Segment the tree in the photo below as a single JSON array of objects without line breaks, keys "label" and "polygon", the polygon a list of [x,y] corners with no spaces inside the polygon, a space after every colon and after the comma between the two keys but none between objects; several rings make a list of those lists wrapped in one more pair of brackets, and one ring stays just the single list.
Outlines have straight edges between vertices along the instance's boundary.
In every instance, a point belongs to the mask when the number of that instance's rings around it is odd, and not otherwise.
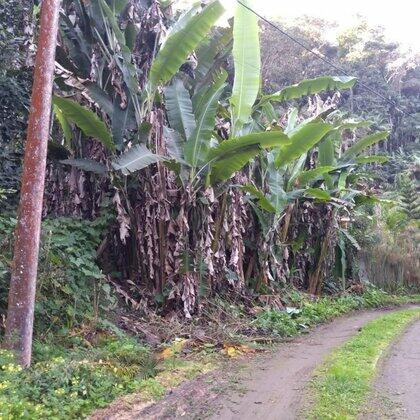
[{"label": "tree", "polygon": [[[340,100],[340,108],[373,121],[377,129],[391,129],[390,139],[378,146],[387,153],[395,152],[401,147],[408,152],[414,149],[418,140],[418,131],[416,127],[420,110],[418,82],[419,60],[418,54],[403,52],[397,43],[386,41],[383,29],[369,26],[364,19],[358,22],[351,28],[338,35],[336,42],[327,41],[323,35],[335,23],[316,19],[304,18],[292,24],[280,23],[291,35],[318,50],[329,59],[337,63],[349,73],[362,78],[364,83],[393,101],[394,106],[368,91],[362,85],[357,85],[349,92],[343,94]],[[263,80],[265,88],[269,91],[279,90],[285,86],[296,82],[302,77],[311,78],[324,74],[328,74],[331,70],[327,64],[319,60],[295,43],[286,38],[270,27],[264,27],[262,33]]]},{"label": "tree", "polygon": [[0,188],[8,192],[0,207],[8,209],[15,208],[17,201],[17,193],[21,171],[22,145],[26,129],[26,122],[28,114],[30,90],[32,82],[31,68],[33,20],[32,15],[32,1],[3,0],[0,5]]},{"label": "tree", "polygon": [[21,365],[25,367],[29,366],[31,361],[34,310],[42,209],[48,136],[51,107],[51,97],[54,73],[54,62],[60,0],[45,0],[42,6],[37,58],[35,65],[33,91],[31,99],[31,109],[28,126],[28,134],[25,149],[21,194],[15,239],[13,265],[10,285],[5,336],[6,345],[16,351]]}]

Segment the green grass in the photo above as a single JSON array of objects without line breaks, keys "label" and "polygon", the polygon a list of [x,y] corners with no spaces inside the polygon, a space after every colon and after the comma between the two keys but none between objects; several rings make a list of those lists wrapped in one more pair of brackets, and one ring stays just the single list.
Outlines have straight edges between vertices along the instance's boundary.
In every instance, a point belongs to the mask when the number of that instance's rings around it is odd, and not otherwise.
[{"label": "green grass", "polygon": [[398,335],[402,333],[409,323],[420,317],[420,309],[409,309],[388,314],[368,323],[357,336],[333,353],[316,373],[312,385],[314,393],[314,405],[304,418],[323,419],[351,419],[356,417],[363,408],[370,390],[376,371],[378,360],[386,349]]},{"label": "green grass", "polygon": [[256,318],[252,322],[253,325],[259,328],[265,333],[280,337],[292,337],[305,330],[309,327],[323,323],[342,315],[349,313],[355,310],[397,306],[412,303],[420,303],[420,295],[402,296],[392,295],[373,287],[368,289],[362,295],[350,294],[337,297],[323,297],[313,301],[301,294],[295,294],[289,302],[289,311],[280,311],[273,309],[266,309],[257,314]]}]

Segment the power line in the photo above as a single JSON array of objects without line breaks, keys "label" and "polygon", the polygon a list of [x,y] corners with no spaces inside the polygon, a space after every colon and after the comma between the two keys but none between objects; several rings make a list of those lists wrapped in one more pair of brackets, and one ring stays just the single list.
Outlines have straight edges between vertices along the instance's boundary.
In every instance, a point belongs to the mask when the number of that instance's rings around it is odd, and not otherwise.
[{"label": "power line", "polygon": [[[336,70],[347,76],[352,77],[353,75],[327,58],[324,54],[315,51],[307,45],[298,39],[294,37],[280,27],[269,20],[244,3],[240,0],[236,0],[238,4],[254,14],[260,19],[289,39],[294,42],[307,51],[315,56],[320,60],[324,62]],[[395,109],[401,112],[406,115],[411,115],[397,107],[396,103],[382,94],[376,91],[357,77],[357,83],[366,89],[366,90],[384,100],[395,107]]]}]

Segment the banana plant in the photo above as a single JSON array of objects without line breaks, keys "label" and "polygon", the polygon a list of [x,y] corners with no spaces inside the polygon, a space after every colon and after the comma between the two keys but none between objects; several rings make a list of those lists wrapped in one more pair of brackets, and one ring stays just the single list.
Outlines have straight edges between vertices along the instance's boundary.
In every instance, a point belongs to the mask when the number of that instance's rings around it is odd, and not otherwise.
[{"label": "banana plant", "polygon": [[[260,95],[260,61],[257,17],[239,4],[235,13],[233,29],[212,29],[223,12],[222,2],[215,0],[204,6],[196,4],[179,18],[162,39],[155,38],[149,48],[153,55],[147,65],[141,67],[136,49],[136,27],[130,24],[123,30],[120,25],[121,3],[98,0],[77,2],[83,22],[63,17],[62,41],[57,58],[63,69],[60,79],[66,98],[54,98],[54,108],[65,138],[65,145],[80,143],[70,125],[76,125],[86,137],[92,137],[102,142],[107,152],[107,164],[83,158],[80,147],[74,158],[63,162],[102,175],[111,171],[127,175],[157,163],[157,170],[166,175],[164,166],[177,175],[179,200],[175,212],[185,218],[177,226],[178,255],[181,248],[189,258],[196,244],[190,233],[198,202],[195,198],[209,186],[216,186],[224,198],[213,209],[219,219],[215,224],[220,226],[224,216],[224,204],[233,190],[230,181],[233,175],[243,170],[253,182],[243,187],[269,237],[283,223],[282,241],[286,239],[293,205],[303,198],[322,203],[332,202],[336,205],[347,199],[343,194],[355,194],[351,187],[355,165],[382,160],[362,155],[364,149],[376,141],[379,136],[369,138],[341,153],[341,132],[352,128],[352,122],[335,122],[327,112],[302,121],[296,111],[291,112],[285,128],[270,123],[278,119],[276,105],[311,94],[353,87],[355,78],[326,77],[307,80],[270,95]],[[158,147],[150,141],[151,125],[148,118],[158,110],[163,120],[164,146]],[[232,90],[226,82],[227,76],[221,65],[232,47],[234,70]],[[187,61],[194,61],[196,56],[198,62],[193,65],[196,78],[179,71]],[[166,219],[159,222],[159,238],[165,239]],[[83,98],[84,107],[68,98],[74,96]],[[213,244],[217,242],[220,233],[216,225]],[[185,263],[185,271],[195,271],[190,263]],[[99,59],[92,59],[91,51],[98,51]],[[71,53],[60,55],[61,47]],[[159,257],[164,258],[164,252],[159,251]],[[120,181],[114,175],[109,179]]]},{"label": "banana plant", "polygon": [[[77,124],[86,135],[98,138],[114,156],[112,167],[126,174],[141,169],[154,162],[168,160],[168,157],[158,156],[141,144],[141,130],[146,110],[150,108],[149,99],[155,97],[157,86],[168,83],[172,79],[188,56],[199,46],[224,10],[219,1],[214,1],[203,8],[196,4],[179,19],[168,32],[152,64],[145,93],[141,96],[133,67],[132,46],[127,31],[123,33],[118,24],[117,15],[120,9],[112,9],[104,0],[97,0],[87,5],[79,4],[88,23],[96,34],[108,64],[115,62],[123,76],[124,90],[128,98],[126,108],[120,107],[121,95],[115,94],[107,83],[110,76],[105,65],[97,70],[97,83],[85,83],[86,94],[98,105],[102,115],[111,123],[111,130],[88,109],[63,98],[54,99],[56,114],[64,132],[68,133],[69,123]],[[214,66],[211,70],[214,81],[196,90],[191,99],[181,80],[177,79],[164,89],[170,126],[176,133],[167,138],[180,135],[185,143],[183,161],[190,168],[189,181],[193,182],[197,175],[208,175],[207,184],[224,181],[241,168],[260,150],[261,144],[256,143],[251,147],[247,142],[239,155],[238,150],[222,160],[217,154],[217,148],[209,154],[210,148],[218,143],[214,134],[214,120],[221,96],[225,89],[226,74],[216,74]],[[231,141],[240,146],[242,134],[249,132],[249,124],[260,86],[260,62],[257,18],[250,11],[238,5],[235,15],[233,50],[235,69],[234,83],[230,100]],[[277,158],[277,165],[285,164],[285,159],[292,159],[306,143],[318,137],[312,130],[326,130],[326,125],[313,123],[293,135],[294,147],[287,147],[284,135],[279,133],[283,147]],[[326,89],[352,85],[353,81],[334,78],[324,78],[310,82],[306,81],[294,87],[286,88],[282,94],[284,98],[296,97],[305,91],[311,93]],[[79,68],[86,60],[80,45],[88,45],[92,35],[80,39],[84,32],[74,30],[71,22],[65,17],[62,32],[69,34],[67,44],[74,41],[69,49],[74,54],[69,57],[75,61],[79,56]],[[99,172],[98,163],[89,162],[85,159],[69,159],[65,163]],[[127,142],[135,145],[124,152]],[[73,64],[62,60],[61,62],[71,68]],[[229,43],[230,36],[225,36],[224,42]],[[135,126],[140,127],[133,138]],[[273,134],[259,135],[273,138]],[[257,131],[262,130],[262,126],[257,126]],[[177,157],[169,156],[172,161]],[[273,97],[269,100],[279,100]],[[184,36],[187,32],[192,35]]]},{"label": "banana plant", "polygon": [[365,165],[374,163],[379,164],[386,162],[388,158],[382,155],[366,155],[366,149],[387,138],[389,134],[387,131],[376,132],[363,137],[357,141],[342,153],[342,134],[344,130],[356,129],[360,127],[360,124],[348,123],[344,122],[339,124],[332,134],[325,138],[318,148],[318,161],[321,166],[332,166],[336,169],[329,174],[325,174],[317,180],[323,180],[327,189],[339,199],[350,200],[354,203],[355,198],[359,197],[363,197],[363,192],[354,189],[350,184],[356,182],[358,177],[357,172],[361,170]]},{"label": "banana plant", "polygon": [[262,156],[260,160],[261,172],[259,177],[264,183],[259,187],[255,185],[247,185],[245,189],[261,208],[277,216],[278,221],[287,207],[300,197],[307,196],[324,201],[330,198],[327,192],[319,188],[312,188],[313,181],[322,174],[334,170],[333,166],[325,166],[312,170],[304,170],[308,154],[311,149],[334,129],[333,125],[320,121],[303,121],[300,125],[296,123],[296,114],[293,110],[289,116],[288,123],[285,131],[290,139],[290,143]]},{"label": "banana plant", "polygon": [[[316,168],[305,170],[305,165],[309,151],[319,144],[326,144],[322,140],[333,135],[337,131],[337,127],[324,121],[322,115],[312,117],[298,123],[298,112],[294,107],[289,113],[288,120],[284,131],[292,140],[290,144],[283,146],[274,152],[262,157],[262,166],[266,168],[261,175],[261,179],[272,178],[275,172],[277,183],[274,194],[269,190],[267,194],[255,185],[249,185],[244,188],[255,202],[265,210],[273,214],[281,215],[289,205],[293,203],[297,198],[306,196],[323,201],[328,201],[331,197],[325,189],[315,188],[311,185],[321,177],[336,169],[332,162],[324,162]],[[319,78],[304,80],[294,85],[288,86],[273,94],[260,96],[252,108],[253,118],[260,124],[264,124],[263,120],[276,124],[271,128],[275,130],[281,129],[277,125],[278,113],[274,106],[277,103],[283,103],[289,100],[302,98],[309,95],[338,90],[351,89],[357,81],[355,77],[331,76],[324,76]],[[342,124],[339,130],[355,128],[350,122],[346,125]],[[355,123],[354,126],[367,125],[364,123]]]},{"label": "banana plant", "polygon": [[184,185],[188,183],[193,187],[204,184],[199,181],[204,181],[206,185],[211,185],[228,180],[235,173],[240,170],[263,149],[276,148],[290,144],[291,140],[288,136],[281,132],[264,131],[251,133],[218,142],[218,137],[214,130],[216,113],[219,106],[219,100],[226,86],[225,82],[227,75],[223,70],[217,77],[212,84],[200,90],[191,98],[182,81],[177,80],[165,89],[166,106],[170,125],[166,130],[170,147],[171,158],[182,166],[178,172]]},{"label": "banana plant", "polygon": [[[269,248],[274,249],[279,247],[278,240],[286,246],[290,243],[288,232],[294,209],[299,208],[301,200],[313,200],[314,204],[334,206],[332,216],[333,220],[339,212],[350,212],[358,198],[366,198],[355,183],[357,171],[363,164],[383,162],[386,158],[382,156],[360,156],[366,149],[387,136],[386,132],[375,133],[363,138],[342,153],[342,135],[344,131],[353,131],[361,128],[365,130],[370,126],[369,122],[338,119],[336,113],[326,115],[324,122],[320,115],[299,122],[297,110],[291,110],[284,132],[294,140],[289,144],[260,156],[259,165],[255,167],[260,171],[251,184],[242,188],[248,193],[248,199],[253,207],[266,242],[270,244]],[[314,293],[318,289],[321,276],[315,273],[321,273],[325,253],[321,253],[314,274],[311,278],[311,286]],[[326,227],[326,237],[321,241],[320,248],[327,249],[330,239],[330,228]],[[341,246],[349,242],[342,238],[347,238],[351,235],[345,229],[341,229],[339,234]],[[265,112],[267,102],[262,106],[258,105],[259,109]],[[273,125],[272,130],[281,130],[278,126]],[[337,255],[344,255],[341,247]],[[274,120],[278,119],[273,107]],[[270,255],[264,255],[263,259],[270,259]]]},{"label": "banana plant", "polygon": [[[220,2],[216,0],[203,7],[198,3],[178,19],[169,31],[152,63],[145,89],[141,94],[136,70],[134,66],[133,35],[127,30],[123,32],[118,23],[118,17],[124,8],[113,5],[113,9],[103,0],[95,0],[87,4],[76,2],[85,21],[82,25],[76,27],[70,19],[63,15],[62,32],[64,43],[70,54],[66,55],[60,46],[58,60],[65,70],[63,78],[69,84],[68,74],[72,73],[71,82],[83,91],[83,95],[99,109],[102,119],[90,109],[67,98],[55,97],[54,102],[55,114],[69,143],[71,135],[70,124],[78,126],[86,137],[93,137],[101,141],[113,157],[111,167],[126,174],[142,169],[151,164],[167,158],[155,154],[145,146],[144,141],[150,128],[145,121],[160,86],[170,81],[190,54],[200,45],[224,10]],[[81,86],[75,84],[73,79],[86,78],[89,66],[90,50],[100,47],[105,65],[96,66],[95,82],[86,82]],[[63,163],[99,173],[100,163],[81,158],[79,159],[66,159]],[[122,77],[121,86],[118,90],[108,82],[112,78],[117,78],[119,73]],[[203,121],[200,121],[194,136],[203,134]],[[102,164],[100,172],[105,173],[107,168]],[[117,73],[110,72],[108,68],[116,68]],[[204,118],[209,116],[209,110],[203,113]],[[104,121],[110,122],[110,130]],[[215,102],[209,98],[212,107]]]},{"label": "banana plant", "polygon": [[[182,155],[158,156],[134,140],[134,146],[113,158],[112,167],[127,174],[143,168],[158,161],[175,161],[178,165],[167,164],[173,169],[183,165],[182,175],[189,170],[189,182],[192,186],[202,175],[206,175],[207,185],[225,181],[244,166],[264,148],[286,146],[291,140],[282,132],[249,132],[243,136],[243,126],[249,122],[260,84],[260,75],[254,69],[260,65],[257,18],[243,7],[238,7],[235,17],[233,51],[235,66],[235,75],[230,104],[232,130],[230,139],[219,143],[214,131],[216,113],[219,106],[219,100],[225,89],[227,74],[223,71],[216,75],[211,83],[200,88],[191,97],[180,78],[175,78],[164,90],[168,119],[171,130],[165,130],[170,143],[168,151],[175,150],[180,138],[182,142]],[[135,114],[138,123],[145,117],[139,110],[138,85],[132,81],[131,58],[125,35],[119,28],[116,17],[104,0],[97,3],[101,12],[102,23],[109,42],[104,42],[99,34],[105,57],[110,57],[118,63],[124,77],[125,86],[129,92],[135,110],[122,112],[100,86],[88,85],[88,92],[101,107],[102,112],[112,120],[113,129],[110,133],[105,124],[90,110],[68,99],[55,98],[54,104],[64,131],[69,123],[74,123],[88,136],[95,136],[111,153],[124,149],[124,143],[115,144],[113,137],[124,138],[124,132],[112,137],[119,122]],[[203,40],[223,11],[221,4],[216,0],[203,7],[195,5],[181,17],[168,33],[152,64],[146,89],[147,95],[141,98],[146,102],[155,96],[159,86],[166,84],[172,79],[188,56]],[[97,163],[79,159],[68,159],[65,163],[99,172]],[[121,127],[126,130],[133,126]]]},{"label": "banana plant", "polygon": [[[342,197],[341,193],[346,191],[346,179],[350,174],[363,165],[371,163],[383,163],[387,161],[387,157],[374,155],[369,156],[362,155],[367,148],[386,138],[389,133],[385,131],[371,134],[359,140],[341,154],[342,140],[343,131],[353,131],[360,128],[367,128],[371,124],[367,121],[339,120],[324,122],[314,122],[313,118],[296,125],[296,113],[291,111],[285,131],[292,140],[291,144],[281,147],[275,156],[267,155],[268,167],[273,172],[275,167],[279,172],[283,197],[287,197],[287,193],[296,190],[301,197],[306,196],[323,201],[330,201],[334,196],[339,199],[349,198],[361,193],[351,189],[348,191],[352,194]],[[317,159],[314,166],[309,169],[305,169],[308,154],[312,149],[317,151]],[[247,190],[257,201],[261,203],[262,191],[256,194],[256,186]],[[286,204],[292,202],[297,195],[292,194],[290,199],[285,201]],[[273,206],[270,211],[275,213]],[[284,207],[279,207],[281,212]],[[269,200],[273,200],[273,196]]]}]

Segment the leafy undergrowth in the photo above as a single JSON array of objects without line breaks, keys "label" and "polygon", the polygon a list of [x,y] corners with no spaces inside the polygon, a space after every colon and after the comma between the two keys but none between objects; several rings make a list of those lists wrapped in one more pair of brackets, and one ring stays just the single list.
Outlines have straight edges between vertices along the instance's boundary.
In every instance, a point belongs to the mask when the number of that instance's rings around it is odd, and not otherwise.
[{"label": "leafy undergrowth", "polygon": [[[97,250],[104,234],[104,228],[108,225],[111,215],[104,210],[104,215],[94,221],[83,220],[76,218],[70,218],[45,219],[42,224],[40,257],[37,284],[37,293],[35,311],[35,331],[38,337],[53,332],[73,328],[88,321],[96,321],[106,312],[115,307],[116,301],[111,289],[97,262]],[[16,222],[15,218],[0,214],[0,319],[5,318],[6,314],[9,284],[11,275],[10,271]],[[4,324],[0,322],[0,336]]]},{"label": "leafy undergrowth", "polygon": [[325,419],[341,419],[356,418],[363,406],[370,389],[376,370],[377,363],[382,353],[391,343],[407,326],[410,322],[420,317],[420,309],[409,309],[388,314],[368,323],[358,335],[332,354],[325,363],[317,372],[312,385],[314,392],[315,403],[306,418]]},{"label": "leafy undergrowth", "polygon": [[14,362],[13,354],[0,348],[0,419],[16,419],[20,418],[41,419],[65,419],[84,418],[97,408],[105,407],[117,397],[135,392],[140,392],[145,401],[156,400],[163,396],[171,388],[186,380],[213,369],[213,358],[202,351],[190,359],[180,357],[180,352],[184,345],[184,341],[176,342],[162,353],[154,354],[150,348],[138,343],[135,339],[124,336],[118,338],[105,335],[93,346],[78,336],[60,345],[49,342],[40,343],[36,342],[34,346],[33,364],[29,369],[23,370]]},{"label": "leafy undergrowth", "polygon": [[[12,355],[4,350],[0,350],[0,417],[9,419],[22,418],[38,419],[43,418],[84,418],[96,409],[104,407],[120,396],[134,393],[144,402],[157,400],[164,396],[168,390],[185,381],[216,368],[224,358],[249,353],[263,342],[270,342],[295,335],[311,326],[356,309],[396,305],[414,301],[420,301],[418,297],[398,297],[389,295],[376,289],[370,289],[361,296],[351,295],[334,298],[322,298],[316,301],[292,291],[287,297],[287,310],[256,308],[256,312],[248,311],[242,306],[219,301],[216,309],[201,318],[201,324],[182,322],[178,324],[173,320],[167,322],[160,318],[160,328],[156,323],[148,326],[155,332],[164,327],[168,330],[160,349],[154,349],[149,345],[145,345],[118,330],[111,332],[85,331],[81,328],[66,331],[65,335],[57,333],[34,343],[34,363],[30,369],[22,370],[14,363]],[[217,330],[210,325],[217,325]]]},{"label": "leafy undergrowth", "polygon": [[149,378],[156,375],[156,364],[149,349],[138,344],[135,340],[128,338],[112,338],[106,337],[94,347],[74,342],[75,347],[63,346],[47,343],[34,343],[34,362],[30,369],[23,370],[15,364],[11,353],[0,349],[0,418],[10,419],[21,418],[81,418],[97,407],[102,407],[121,394],[134,391],[144,385]]},{"label": "leafy undergrowth", "polygon": [[420,295],[404,296],[391,295],[379,289],[374,288],[370,288],[360,295],[350,294],[337,297],[324,297],[317,300],[313,301],[301,294],[296,293],[291,296],[291,307],[286,307],[285,311],[266,309],[258,313],[252,324],[260,328],[263,332],[273,334],[280,337],[291,337],[308,328],[317,324],[323,323],[341,315],[348,313],[355,310],[376,308],[401,305],[409,303],[416,303],[420,302]]}]

